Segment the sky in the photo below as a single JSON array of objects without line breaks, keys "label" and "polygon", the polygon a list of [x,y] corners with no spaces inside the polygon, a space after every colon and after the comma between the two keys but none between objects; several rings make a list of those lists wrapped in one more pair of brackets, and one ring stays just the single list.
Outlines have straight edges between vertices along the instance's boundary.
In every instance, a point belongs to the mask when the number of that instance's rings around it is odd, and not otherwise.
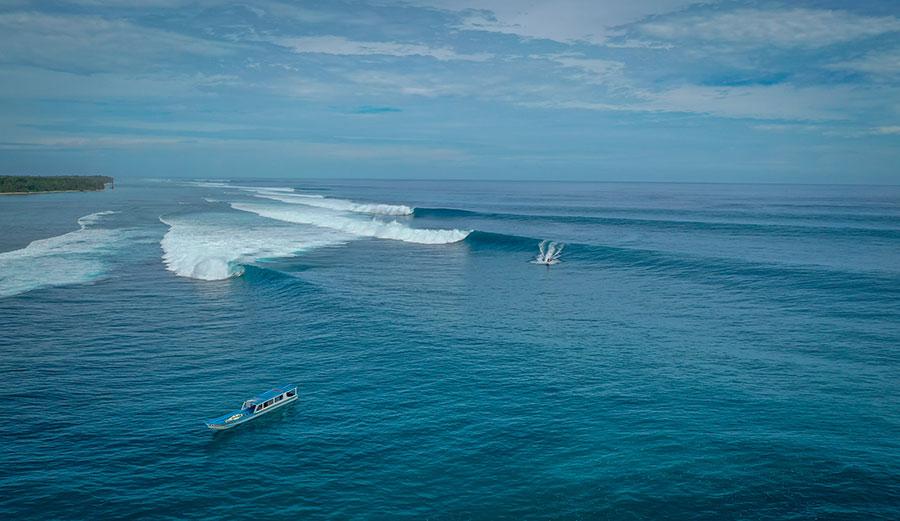
[{"label": "sky", "polygon": [[900,4],[895,0],[820,1],[630,0],[375,0],[359,2],[124,0],[0,1],[0,174],[103,174],[118,177],[238,178],[243,177],[483,179],[900,184]]}]

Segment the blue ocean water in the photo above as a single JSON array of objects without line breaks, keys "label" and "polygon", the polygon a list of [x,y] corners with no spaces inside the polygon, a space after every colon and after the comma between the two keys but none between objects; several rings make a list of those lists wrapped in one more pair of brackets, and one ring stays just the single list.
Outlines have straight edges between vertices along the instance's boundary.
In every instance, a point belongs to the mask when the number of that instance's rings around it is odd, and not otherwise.
[{"label": "blue ocean water", "polygon": [[[432,520],[575,519],[900,519],[900,188],[835,186],[387,181],[230,180],[182,181],[122,179],[113,191],[0,197],[0,404],[0,515],[10,519],[428,519]],[[245,399],[283,382],[299,383],[299,402],[228,432],[212,433],[201,421],[234,410]],[[553,264],[535,262],[541,249],[558,253]]]}]

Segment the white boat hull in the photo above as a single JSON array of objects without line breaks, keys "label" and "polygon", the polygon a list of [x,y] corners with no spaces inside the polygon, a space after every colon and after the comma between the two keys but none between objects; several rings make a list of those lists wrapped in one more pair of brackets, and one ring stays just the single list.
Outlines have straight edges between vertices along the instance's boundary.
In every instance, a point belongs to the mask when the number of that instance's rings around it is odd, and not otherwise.
[{"label": "white boat hull", "polygon": [[286,398],[268,407],[261,411],[245,416],[245,417],[231,422],[214,424],[206,423],[209,428],[215,430],[226,430],[250,421],[270,412],[278,409],[297,400],[299,396],[296,393],[294,396]]}]

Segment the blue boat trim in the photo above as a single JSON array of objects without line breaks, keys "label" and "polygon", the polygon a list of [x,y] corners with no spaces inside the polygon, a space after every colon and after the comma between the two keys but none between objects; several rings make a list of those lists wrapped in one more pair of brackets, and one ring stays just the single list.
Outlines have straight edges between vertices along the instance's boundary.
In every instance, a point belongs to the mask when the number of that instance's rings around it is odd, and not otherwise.
[{"label": "blue boat trim", "polygon": [[296,385],[282,385],[245,401],[241,409],[204,422],[210,428],[216,430],[225,430],[254,419],[264,414],[296,400],[298,396]]}]

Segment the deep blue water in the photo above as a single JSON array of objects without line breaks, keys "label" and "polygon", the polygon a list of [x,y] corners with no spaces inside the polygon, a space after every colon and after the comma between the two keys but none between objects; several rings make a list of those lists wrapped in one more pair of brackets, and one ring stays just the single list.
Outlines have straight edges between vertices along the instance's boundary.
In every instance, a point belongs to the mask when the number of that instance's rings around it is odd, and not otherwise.
[{"label": "deep blue water", "polygon": [[[900,519],[900,188],[836,186],[275,180],[195,182],[121,180],[111,192],[0,197],[0,404],[0,513],[4,519],[428,519],[433,520],[574,519]],[[213,434],[201,422],[237,408],[243,400],[283,382],[299,383],[299,402],[231,431]],[[556,265],[533,264],[542,240],[563,245]]]}]

